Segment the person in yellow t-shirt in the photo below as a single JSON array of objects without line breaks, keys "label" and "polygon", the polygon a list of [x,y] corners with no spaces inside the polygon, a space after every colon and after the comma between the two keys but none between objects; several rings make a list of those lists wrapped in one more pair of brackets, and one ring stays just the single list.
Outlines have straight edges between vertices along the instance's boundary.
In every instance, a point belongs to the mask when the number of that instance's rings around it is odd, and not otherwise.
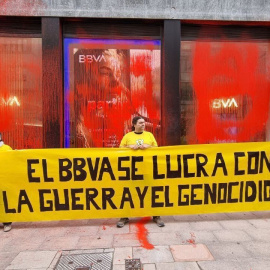
[{"label": "person in yellow t-shirt", "polygon": [[[158,147],[156,140],[153,134],[144,130],[145,128],[145,121],[143,117],[137,116],[132,119],[132,131],[126,134],[123,138],[120,144],[121,149],[122,148],[129,148],[134,150],[138,150],[139,149],[144,150],[153,147]],[[165,226],[165,225],[160,216],[153,216],[153,221],[156,222],[159,227],[161,227]],[[121,218],[117,223],[117,227],[122,228],[125,224],[129,222],[129,218]]]},{"label": "person in yellow t-shirt", "polygon": [[[0,132],[0,152],[5,151],[11,150],[13,149],[9,146],[5,144],[4,143],[2,139],[2,136]],[[11,224],[13,223],[9,222],[7,223],[3,223],[4,227],[4,232],[7,232],[11,230]]]}]

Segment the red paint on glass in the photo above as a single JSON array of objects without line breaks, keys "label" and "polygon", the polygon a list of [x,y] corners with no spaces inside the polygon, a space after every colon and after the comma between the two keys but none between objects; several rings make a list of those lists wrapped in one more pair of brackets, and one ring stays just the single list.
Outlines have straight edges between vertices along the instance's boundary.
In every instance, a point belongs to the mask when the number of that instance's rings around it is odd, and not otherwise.
[{"label": "red paint on glass", "polygon": [[222,41],[223,42],[216,42],[204,41],[196,43],[193,61],[193,84],[197,101],[196,128],[196,138],[199,143],[234,142],[255,141],[265,140],[265,127],[268,119],[269,103],[269,82],[266,78],[267,70],[259,55],[263,52],[258,44],[254,43]]},{"label": "red paint on glass", "polygon": [[148,232],[149,231],[145,228],[145,224],[149,222],[152,219],[149,217],[145,217],[143,218],[135,224],[137,228],[137,237],[140,242],[142,247],[149,250],[154,249],[154,246],[150,243],[149,242],[147,238]]},{"label": "red paint on glass", "polygon": [[0,132],[3,132],[3,138],[5,142],[15,149],[30,148],[42,148],[42,111],[41,88],[41,40],[29,38],[0,38],[0,126]]},{"label": "red paint on glass", "polygon": [[[153,90],[154,86],[153,75],[154,71],[151,52],[144,50],[135,51],[110,49],[105,50],[99,49],[85,49],[78,50],[74,57],[74,93],[66,97],[69,102],[74,101],[74,114],[77,132],[75,146],[80,147],[118,147],[123,136],[127,132],[131,130],[131,116],[138,114],[144,116],[148,124],[147,127],[151,131],[155,130],[160,120],[160,108],[157,95],[159,88]],[[72,103],[70,103],[72,109]]]},{"label": "red paint on glass", "polygon": [[145,112],[145,115],[147,115],[153,125],[153,130],[150,130],[153,132],[160,120],[160,105],[156,96],[155,90],[154,88],[155,82],[153,79],[154,68],[153,67],[153,61],[155,60],[153,56],[153,52],[147,50],[140,54],[134,54],[131,60],[131,67],[130,71],[132,76],[138,78],[138,81],[131,86],[133,91],[132,92],[132,103],[135,108],[143,108]]}]

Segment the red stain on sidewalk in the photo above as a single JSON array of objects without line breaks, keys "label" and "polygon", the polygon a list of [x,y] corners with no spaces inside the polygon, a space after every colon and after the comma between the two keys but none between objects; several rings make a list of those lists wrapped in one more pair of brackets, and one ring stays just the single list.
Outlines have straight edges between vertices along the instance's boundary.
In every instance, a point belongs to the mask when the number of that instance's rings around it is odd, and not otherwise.
[{"label": "red stain on sidewalk", "polygon": [[140,221],[135,224],[138,230],[137,233],[138,240],[140,241],[142,247],[149,250],[154,249],[154,246],[150,243],[149,243],[147,238],[148,232],[149,231],[145,228],[145,224],[149,222],[151,219],[151,217],[145,217],[140,220]]},{"label": "red stain on sidewalk", "polygon": [[195,234],[192,232],[190,232],[191,238],[186,240],[187,241],[182,242],[185,243],[187,243],[193,245],[191,246],[196,247],[196,241],[195,243],[196,238]]}]

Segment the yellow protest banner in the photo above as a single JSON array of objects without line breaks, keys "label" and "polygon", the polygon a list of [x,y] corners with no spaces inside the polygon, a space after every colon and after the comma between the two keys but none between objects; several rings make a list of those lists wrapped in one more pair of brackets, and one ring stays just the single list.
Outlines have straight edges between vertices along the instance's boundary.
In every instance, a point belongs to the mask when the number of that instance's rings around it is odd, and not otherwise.
[{"label": "yellow protest banner", "polygon": [[162,147],[143,150],[115,149],[111,148],[73,149],[52,149],[14,150],[0,153],[0,222],[19,221],[29,221],[123,217],[194,214],[225,212],[266,210],[270,210],[270,150],[269,143],[240,143],[236,144],[200,145]]}]

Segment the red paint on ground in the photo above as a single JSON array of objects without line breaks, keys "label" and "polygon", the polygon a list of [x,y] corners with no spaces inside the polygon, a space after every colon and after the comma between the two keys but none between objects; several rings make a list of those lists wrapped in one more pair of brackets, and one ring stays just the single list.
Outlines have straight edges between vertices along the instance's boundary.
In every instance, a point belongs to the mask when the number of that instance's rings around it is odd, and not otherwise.
[{"label": "red paint on ground", "polygon": [[106,226],[103,225],[103,228],[101,229],[106,230]]},{"label": "red paint on ground", "polygon": [[187,241],[182,242],[184,243],[187,243],[193,245],[191,246],[196,247],[196,238],[195,234],[191,232],[191,234],[190,232],[191,238],[186,240]]},{"label": "red paint on ground", "polygon": [[150,243],[149,243],[147,238],[148,232],[149,231],[145,228],[145,224],[149,222],[151,219],[151,217],[145,217],[140,220],[140,221],[135,224],[137,228],[137,235],[138,239],[140,242],[142,247],[149,250],[154,249],[154,246]]}]

